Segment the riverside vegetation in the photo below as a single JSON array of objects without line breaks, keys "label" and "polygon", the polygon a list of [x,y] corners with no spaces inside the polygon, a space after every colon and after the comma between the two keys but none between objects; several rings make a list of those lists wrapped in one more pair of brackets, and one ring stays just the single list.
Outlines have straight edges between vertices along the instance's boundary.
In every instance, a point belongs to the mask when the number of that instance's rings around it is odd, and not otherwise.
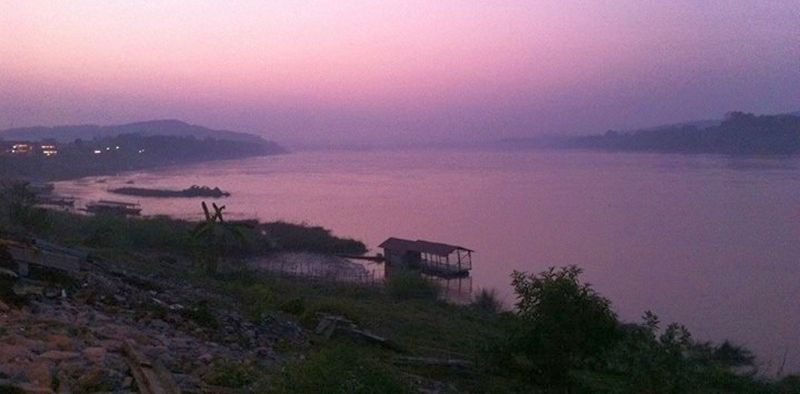
[{"label": "riverside vegetation", "polygon": [[[180,300],[183,294],[169,283],[182,283],[204,295],[201,299],[185,297],[190,306],[181,311],[152,307],[134,310],[140,321],[159,321],[194,349],[208,347],[213,356],[196,356],[183,347],[165,346],[173,358],[170,369],[180,370],[209,387],[237,388],[250,392],[285,393],[537,392],[546,393],[800,393],[800,378],[790,375],[768,380],[759,374],[752,353],[729,342],[718,344],[697,341],[679,324],[663,325],[654,313],[645,312],[641,323],[620,322],[609,301],[581,280],[578,267],[552,268],[538,274],[514,272],[510,278],[517,298],[513,310],[502,311],[492,291],[482,291],[472,305],[453,305],[437,298],[437,288],[411,271],[390,275],[384,288],[337,283],[309,282],[250,269],[241,262],[252,256],[289,251],[312,251],[318,253],[365,253],[365,246],[358,241],[341,239],[322,228],[285,223],[238,222],[227,224],[205,224],[213,228],[200,231],[203,224],[164,218],[93,217],[45,210],[32,205],[32,196],[19,185],[6,185],[0,197],[0,229],[5,233],[39,237],[55,243],[91,252],[98,273],[112,265],[143,273],[168,290],[158,292]],[[320,313],[342,316],[393,342],[389,348],[348,336],[319,337],[312,332]],[[402,364],[396,362],[399,355],[465,360],[458,367]],[[5,290],[0,297],[22,313],[32,307],[64,313],[59,305],[14,298]],[[226,339],[249,331],[248,340],[266,344],[251,352]],[[138,284],[128,280],[117,285],[135,297]],[[0,344],[18,330],[8,325],[0,330]],[[70,340],[89,334],[77,328],[65,330]],[[71,375],[55,374],[52,388],[69,380]],[[0,360],[0,380],[10,374],[3,368],[14,366]],[[100,386],[80,386],[111,389],[118,386],[103,380]],[[102,301],[86,302],[86,308],[100,308]],[[206,345],[205,337],[216,338],[217,346]],[[87,383],[82,374],[75,384]],[[119,305],[104,312],[119,311]]]}]

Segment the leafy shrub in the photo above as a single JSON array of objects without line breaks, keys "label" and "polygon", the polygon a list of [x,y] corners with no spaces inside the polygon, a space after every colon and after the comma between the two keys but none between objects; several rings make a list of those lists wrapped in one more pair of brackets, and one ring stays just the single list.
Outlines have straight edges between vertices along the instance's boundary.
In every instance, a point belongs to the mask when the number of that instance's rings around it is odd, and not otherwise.
[{"label": "leafy shrub", "polygon": [[497,292],[492,289],[481,289],[473,299],[472,306],[482,312],[489,314],[496,314],[502,310],[502,302],[500,302]]},{"label": "leafy shrub", "polygon": [[436,284],[426,279],[416,272],[409,270],[402,270],[392,271],[390,275],[387,275],[386,287],[389,294],[398,299],[404,300],[413,299],[421,299],[434,300],[438,298],[440,289]]},{"label": "leafy shrub", "polygon": [[747,349],[733,344],[726,340],[720,346],[709,348],[710,359],[726,367],[735,367],[750,366],[754,364],[755,360],[755,356]]},{"label": "leafy shrub", "polygon": [[661,332],[659,328],[660,322],[656,315],[648,311],[643,315],[643,324],[627,324],[620,327],[620,339],[611,351],[605,357],[606,372],[618,376],[614,389],[597,390],[598,381],[596,377],[582,383],[600,392],[617,392],[621,387],[631,392],[669,393],[676,392],[707,392],[713,389],[725,392],[769,392],[768,384],[755,378],[752,373],[734,373],[733,368],[752,366],[755,359],[749,351],[726,341],[719,345],[695,342],[690,333],[684,326],[674,323],[670,324]]},{"label": "leafy shrub", "polygon": [[35,206],[36,200],[36,194],[32,191],[27,182],[13,181],[0,181],[0,212],[2,212],[2,219],[6,221],[13,226],[18,226],[26,230],[39,231],[47,230],[51,224],[46,210]]},{"label": "leafy shrub", "polygon": [[764,393],[777,392],[772,384],[756,377],[755,370],[743,373],[741,368],[753,365],[754,358],[748,350],[727,342],[718,345],[696,342],[684,326],[674,323],[661,330],[658,316],[646,311],[641,324],[621,324],[611,310],[609,301],[598,294],[587,284],[582,283],[579,278],[581,270],[573,266],[558,269],[552,268],[536,275],[514,272],[512,282],[517,298],[515,317],[490,349],[496,367],[536,386],[560,388],[576,392],[611,393],[680,393],[687,392]]},{"label": "leafy shrub", "polygon": [[[241,257],[246,255],[249,248],[246,232],[254,230],[248,222],[227,222],[212,220],[209,215],[209,220],[197,223],[191,232],[191,236],[196,244],[196,250],[199,262],[203,265],[207,275],[212,276],[217,274],[219,262],[228,260],[232,257]],[[208,216],[208,211],[204,202],[203,207]]]},{"label": "leafy shrub", "polygon": [[568,372],[594,362],[614,343],[617,333],[617,322],[615,314],[611,311],[609,301],[596,293],[589,285],[580,282],[579,277],[581,270],[573,265],[559,269],[552,268],[536,275],[514,272],[512,282],[517,298],[517,321],[503,350],[511,355],[503,362],[506,368],[534,381],[560,385],[568,383]]}]

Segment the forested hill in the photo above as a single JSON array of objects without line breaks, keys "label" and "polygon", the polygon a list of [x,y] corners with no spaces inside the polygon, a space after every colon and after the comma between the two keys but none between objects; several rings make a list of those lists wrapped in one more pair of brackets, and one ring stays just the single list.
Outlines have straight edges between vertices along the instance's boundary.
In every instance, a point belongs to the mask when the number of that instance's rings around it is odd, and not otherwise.
[{"label": "forested hill", "polygon": [[757,115],[740,112],[731,112],[717,125],[706,127],[700,127],[690,124],[684,124],[630,132],[608,131],[602,135],[577,137],[563,140],[559,146],[569,148],[599,149],[613,151],[637,151],[683,153],[700,153],[742,155],[786,155],[800,153],[800,117],[797,113],[777,115]]},{"label": "forested hill", "polygon": [[215,160],[234,159],[283,153],[284,149],[275,143],[260,139],[256,142],[223,140],[210,138],[200,139],[190,136],[147,136],[139,134],[124,134],[118,136],[88,140],[78,139],[70,143],[36,142],[17,143],[0,141],[0,179],[9,178],[18,178],[40,180],[58,180],[98,175],[114,174],[120,172]]},{"label": "forested hill", "polygon": [[126,124],[106,126],[90,125],[73,125],[49,127],[37,127],[15,128],[0,131],[0,140],[12,140],[35,141],[51,139],[60,142],[72,142],[77,139],[88,140],[96,138],[108,138],[125,134],[136,134],[144,136],[152,136],[156,135],[169,136],[195,137],[199,139],[212,138],[221,140],[251,142],[264,142],[262,138],[256,135],[246,133],[224,130],[217,130],[190,124],[177,120],[153,120]]}]

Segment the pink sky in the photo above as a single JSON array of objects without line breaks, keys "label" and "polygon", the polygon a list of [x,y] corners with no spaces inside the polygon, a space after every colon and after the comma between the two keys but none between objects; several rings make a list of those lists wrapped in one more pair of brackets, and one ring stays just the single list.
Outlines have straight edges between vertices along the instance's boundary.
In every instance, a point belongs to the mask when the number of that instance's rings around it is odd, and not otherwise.
[{"label": "pink sky", "polygon": [[251,131],[289,142],[370,140],[483,139],[544,133],[583,133],[716,117],[735,109],[757,112],[800,111],[800,1],[653,1],[631,0],[576,2],[554,1],[399,1],[395,2],[323,1],[169,1],[147,2],[107,1],[0,1],[0,127],[86,123],[106,124],[157,118],[176,118],[208,126]]}]

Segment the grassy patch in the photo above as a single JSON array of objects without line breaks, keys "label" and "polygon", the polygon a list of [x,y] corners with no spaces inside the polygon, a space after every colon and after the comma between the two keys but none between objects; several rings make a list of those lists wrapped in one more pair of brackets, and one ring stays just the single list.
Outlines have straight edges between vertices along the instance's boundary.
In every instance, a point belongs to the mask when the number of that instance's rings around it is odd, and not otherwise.
[{"label": "grassy patch", "polygon": [[[491,316],[474,308],[454,305],[428,298],[415,298],[399,299],[384,288],[355,286],[351,284],[308,282],[299,279],[274,276],[268,273],[251,272],[228,275],[207,285],[220,287],[222,291],[235,297],[239,304],[247,308],[250,316],[257,317],[261,313],[279,310],[281,306],[303,299],[304,311],[298,315],[299,323],[310,330],[318,324],[318,313],[341,315],[355,322],[361,327],[386,338],[411,354],[425,356],[439,356],[457,353],[462,357],[479,364],[483,356],[485,338],[496,335],[498,321],[496,316]],[[322,347],[339,346],[349,348],[370,364],[378,364],[387,369],[392,376],[401,376],[405,373],[411,373],[433,379],[441,379],[473,392],[508,392],[506,378],[496,375],[481,367],[471,374],[453,374],[445,369],[398,367],[385,361],[398,354],[394,351],[343,336],[336,336],[328,342],[317,343]],[[292,378],[282,377],[284,384],[297,383]]]},{"label": "grassy patch", "polygon": [[27,392],[26,391],[15,386],[7,385],[0,383],[0,394],[24,394]]},{"label": "grassy patch", "polygon": [[214,362],[211,372],[207,378],[207,382],[213,385],[234,388],[242,388],[255,382],[259,374],[256,369],[248,365],[230,360],[221,359]]},{"label": "grassy patch", "polygon": [[471,305],[480,311],[491,315],[499,313],[502,309],[502,304],[496,291],[494,290],[481,289],[475,296]]},{"label": "grassy patch", "polygon": [[310,355],[308,359],[303,362],[298,362],[288,366],[284,373],[264,383],[259,391],[267,393],[328,394],[370,394],[374,393],[395,394],[409,394],[413,392],[409,386],[389,367],[375,361],[367,354],[360,353],[357,348],[340,345],[329,348],[325,348]]},{"label": "grassy patch", "polygon": [[181,314],[185,318],[193,321],[203,327],[215,329],[219,327],[219,322],[210,309],[208,301],[205,300],[201,300],[194,305],[183,310]]},{"label": "grassy patch", "polygon": [[439,294],[439,287],[416,272],[408,270],[395,270],[387,279],[386,287],[389,293],[396,298],[401,300],[420,299],[435,300]]},{"label": "grassy patch", "polygon": [[332,235],[330,230],[321,227],[283,222],[278,222],[266,223],[262,227],[269,238],[274,242],[276,247],[281,250],[294,251],[307,251],[320,253],[337,254],[362,254],[367,252],[366,246],[361,242],[356,240],[336,237]]}]

